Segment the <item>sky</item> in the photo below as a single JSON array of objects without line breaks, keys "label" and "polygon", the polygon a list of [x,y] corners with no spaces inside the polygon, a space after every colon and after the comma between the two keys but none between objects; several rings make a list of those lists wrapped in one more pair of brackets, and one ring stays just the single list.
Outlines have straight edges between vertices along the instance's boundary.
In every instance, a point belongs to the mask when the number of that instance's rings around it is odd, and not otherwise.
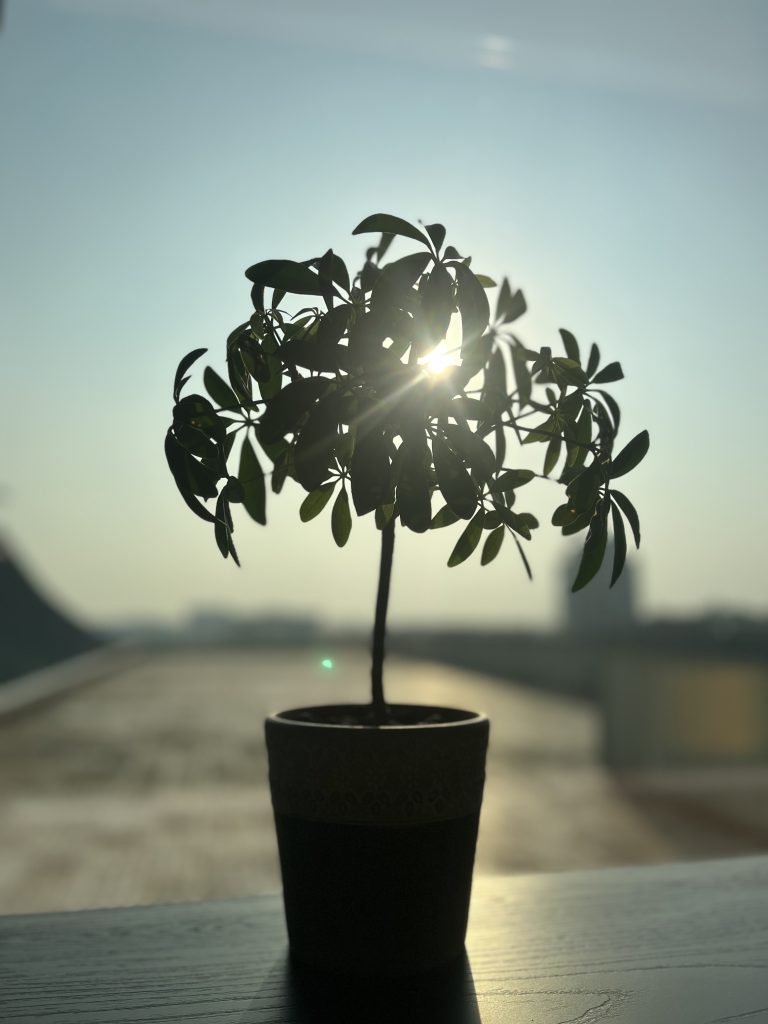
[{"label": "sky", "polygon": [[[3,348],[0,381],[0,532],[41,586],[83,623],[103,624],[128,619],[177,621],[195,608],[226,609],[242,614],[309,613],[335,624],[366,624],[372,617],[379,541],[370,519],[356,522],[347,548],[334,547],[327,516],[304,526],[298,519],[299,488],[270,500],[266,530],[242,517],[235,525],[243,569],[220,559],[208,526],[187,513],[165,466],[162,450],[176,363],[191,348],[209,347],[209,363],[222,371],[225,336],[250,313],[246,266],[268,257],[311,258],[331,247],[355,264],[366,245],[350,231],[374,211],[447,224],[449,242],[472,255],[474,268],[524,288],[530,310],[517,332],[531,346],[556,345],[559,326],[622,362],[627,378],[612,389],[624,413],[621,442],[647,427],[652,449],[625,487],[641,514],[644,542],[633,564],[643,616],[695,615],[715,611],[768,615],[764,388],[768,372],[764,302],[768,143],[768,7],[760,0],[539,1],[411,2],[208,0],[6,0],[0,40],[0,342]],[[391,604],[391,622],[547,628],[557,625],[563,611],[564,567],[577,550],[546,522],[558,499],[547,489],[540,498],[543,525],[527,549],[536,578],[529,584],[511,547],[490,566],[445,567],[455,536],[398,534]]]}]

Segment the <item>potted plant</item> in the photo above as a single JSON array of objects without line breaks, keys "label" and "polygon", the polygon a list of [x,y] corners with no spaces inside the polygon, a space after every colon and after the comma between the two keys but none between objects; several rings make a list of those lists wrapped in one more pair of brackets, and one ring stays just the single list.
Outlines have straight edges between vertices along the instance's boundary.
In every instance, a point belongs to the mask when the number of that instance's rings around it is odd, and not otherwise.
[{"label": "potted plant", "polygon": [[[332,970],[366,974],[414,972],[449,962],[463,950],[489,724],[484,716],[461,710],[386,703],[382,680],[387,609],[396,525],[417,532],[459,526],[448,566],[459,565],[479,548],[481,565],[493,560],[508,537],[531,574],[523,546],[539,523],[519,507],[522,490],[537,476],[557,480],[566,491],[551,520],[567,535],[587,531],[574,591],[594,577],[604,557],[610,521],[614,533],[613,583],[621,573],[627,549],[625,519],[639,545],[638,514],[613,482],[640,462],[649,447],[645,431],[615,454],[620,408],[602,386],[623,377],[618,362],[602,367],[596,344],[583,361],[575,336],[562,329],[563,355],[526,346],[510,330],[526,308],[522,294],[501,281],[492,317],[486,291],[497,286],[446,241],[442,225],[416,226],[392,215],[366,217],[354,232],[381,235],[354,278],[332,249],[309,261],[265,260],[247,269],[254,311],[226,340],[227,380],[208,367],[202,377],[207,394],[182,394],[189,368],[207,350],[198,348],[182,359],[175,377],[173,421],[164,442],[169,466],[187,506],[210,525],[222,555],[237,561],[232,506],[242,506],[253,521],[266,524],[266,475],[277,494],[289,477],[306,491],[299,517],[308,522],[330,505],[330,527],[337,546],[346,544],[354,516],[372,516],[382,541],[372,647],[371,698],[368,704],[297,709],[270,716],[265,727],[290,947],[295,960]],[[537,473],[508,456],[510,440],[523,447],[544,445],[543,470]],[[395,237],[416,243],[416,250],[384,263]]]}]

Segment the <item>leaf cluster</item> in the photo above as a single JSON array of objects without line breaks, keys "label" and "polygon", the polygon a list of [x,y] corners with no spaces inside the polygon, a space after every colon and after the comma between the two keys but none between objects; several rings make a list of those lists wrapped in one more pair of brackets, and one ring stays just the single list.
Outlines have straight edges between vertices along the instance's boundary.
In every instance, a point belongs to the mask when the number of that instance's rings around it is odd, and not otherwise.
[{"label": "leaf cluster", "polygon": [[[597,573],[605,554],[610,520],[615,540],[612,584],[622,571],[627,550],[625,521],[638,545],[641,533],[636,510],[612,482],[638,465],[649,447],[645,430],[614,455],[621,410],[603,386],[623,378],[619,363],[603,365],[596,344],[583,360],[577,339],[565,329],[560,332],[564,355],[527,347],[511,331],[526,309],[524,296],[503,279],[492,312],[487,293],[496,282],[472,269],[471,260],[445,241],[445,228],[438,224],[420,226],[380,213],[359,223],[354,232],[380,235],[355,275],[332,249],[309,261],[265,260],[246,270],[254,313],[231,333],[226,342],[226,379],[208,366],[203,375],[204,394],[181,395],[193,363],[207,350],[198,348],[183,358],[175,376],[173,420],[165,440],[167,460],[180,493],[193,512],[212,525],[221,554],[237,561],[231,505],[240,504],[254,521],[266,525],[267,483],[278,494],[289,477],[307,492],[299,511],[303,522],[316,518],[329,504],[331,533],[338,546],[346,544],[355,517],[372,514],[380,530],[393,518],[415,533],[461,524],[447,565],[456,566],[480,550],[481,565],[492,562],[509,536],[531,575],[523,547],[539,524],[533,514],[519,509],[520,491],[537,476],[556,481],[565,487],[565,499],[551,519],[566,535],[586,530],[584,551],[573,589],[582,587]],[[509,443],[544,446],[541,473],[514,465],[508,456]],[[453,362],[442,372],[431,372],[429,359],[458,327]],[[385,262],[395,236],[418,243],[415,251]]]}]

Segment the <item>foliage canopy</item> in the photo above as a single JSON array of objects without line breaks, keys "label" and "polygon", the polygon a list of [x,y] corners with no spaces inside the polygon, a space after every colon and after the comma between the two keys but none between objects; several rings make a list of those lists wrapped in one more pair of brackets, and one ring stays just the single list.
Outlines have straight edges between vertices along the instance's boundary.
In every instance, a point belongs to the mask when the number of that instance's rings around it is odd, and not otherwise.
[{"label": "foliage canopy", "polygon": [[[316,518],[330,504],[331,535],[340,547],[347,542],[355,515],[373,514],[379,531],[395,520],[416,533],[463,524],[447,563],[455,567],[479,550],[483,566],[497,557],[506,537],[512,539],[530,576],[523,545],[539,525],[532,513],[520,510],[520,491],[536,476],[554,479],[564,487],[564,499],[551,516],[564,535],[587,531],[573,590],[586,586],[603,564],[610,524],[614,534],[612,584],[619,578],[627,553],[625,521],[637,546],[640,542],[639,518],[632,504],[612,483],[640,463],[650,444],[645,430],[615,453],[620,407],[603,386],[624,377],[618,362],[602,366],[599,348],[593,343],[584,359],[574,334],[561,329],[562,355],[522,344],[511,327],[527,309],[524,297],[503,278],[492,313],[487,294],[496,282],[472,270],[471,261],[445,242],[445,228],[438,223],[419,227],[391,215],[377,214],[363,220],[353,231],[381,236],[354,277],[333,250],[306,261],[265,260],[247,269],[254,313],[226,339],[226,380],[208,366],[202,375],[206,394],[182,394],[191,366],[207,349],[196,349],[182,359],[175,376],[173,420],[164,442],[168,463],[182,497],[193,512],[212,525],[220,553],[237,561],[231,505],[241,504],[252,519],[266,525],[267,475],[276,494],[290,477],[307,492],[299,513],[303,522]],[[508,456],[509,442],[543,446],[542,472],[514,466]],[[417,250],[386,263],[385,258],[395,235],[417,242]],[[456,327],[457,340],[442,368],[436,358]]]}]

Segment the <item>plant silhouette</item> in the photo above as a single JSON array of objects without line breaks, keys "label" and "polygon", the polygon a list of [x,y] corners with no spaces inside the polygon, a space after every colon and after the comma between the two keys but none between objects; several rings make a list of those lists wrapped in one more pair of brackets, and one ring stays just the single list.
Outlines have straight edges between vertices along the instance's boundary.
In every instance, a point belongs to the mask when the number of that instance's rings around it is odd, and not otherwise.
[{"label": "plant silhouette", "polygon": [[[527,308],[523,294],[502,279],[493,314],[486,293],[496,282],[472,269],[471,260],[445,241],[445,228],[439,224],[417,226],[392,215],[376,214],[361,221],[352,234],[380,234],[354,278],[333,250],[308,260],[267,259],[247,269],[254,313],[231,333],[226,344],[227,381],[209,366],[202,377],[207,394],[182,394],[188,371],[206,349],[195,349],[181,360],[175,377],[173,421],[164,441],[168,463],[182,497],[195,514],[212,525],[221,554],[239,563],[233,539],[232,505],[242,505],[253,520],[266,525],[266,476],[277,494],[289,477],[308,492],[299,510],[302,521],[312,520],[331,503],[330,528],[337,546],[346,544],[355,516],[373,515],[381,537],[381,558],[372,648],[372,717],[378,725],[388,721],[382,682],[386,620],[396,524],[418,533],[463,524],[447,563],[455,567],[480,549],[481,565],[491,563],[508,537],[531,575],[524,549],[538,523],[532,513],[519,510],[520,493],[536,476],[558,480],[565,493],[551,520],[566,535],[587,531],[573,590],[579,590],[595,576],[605,556],[610,521],[614,535],[612,585],[622,572],[627,550],[626,521],[638,546],[641,526],[633,504],[613,483],[640,463],[650,444],[645,430],[614,454],[620,408],[603,386],[624,377],[619,362],[602,365],[598,347],[592,343],[585,361],[573,333],[560,330],[564,355],[526,346],[511,330]],[[510,443],[545,446],[541,473],[515,466],[509,456]],[[383,262],[396,235],[416,243],[416,250],[389,262]],[[444,503],[433,515],[433,497]],[[456,333],[454,349],[446,339]]]}]

